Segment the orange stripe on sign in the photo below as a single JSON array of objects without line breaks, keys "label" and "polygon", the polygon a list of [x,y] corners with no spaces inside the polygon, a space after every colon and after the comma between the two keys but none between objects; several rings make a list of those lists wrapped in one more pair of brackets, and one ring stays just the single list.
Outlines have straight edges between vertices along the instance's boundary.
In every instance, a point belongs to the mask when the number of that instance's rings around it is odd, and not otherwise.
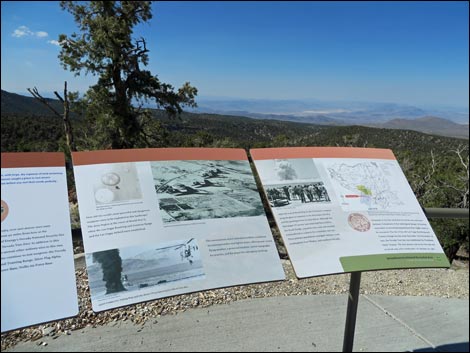
[{"label": "orange stripe on sign", "polygon": [[254,160],[279,159],[311,158],[358,158],[381,159],[389,159],[394,160],[396,159],[393,153],[390,149],[362,148],[348,147],[286,147],[284,148],[276,148],[254,149],[250,150],[251,155]]},{"label": "orange stripe on sign", "polygon": [[65,167],[65,157],[63,153],[59,152],[10,152],[8,153],[1,153],[1,168],[16,168],[39,167]]},{"label": "orange stripe on sign", "polygon": [[83,152],[72,152],[73,163],[75,166],[84,165],[110,163],[149,161],[189,160],[247,160],[246,152],[242,149],[220,148],[151,148],[147,149],[134,149],[112,150],[107,150]]}]

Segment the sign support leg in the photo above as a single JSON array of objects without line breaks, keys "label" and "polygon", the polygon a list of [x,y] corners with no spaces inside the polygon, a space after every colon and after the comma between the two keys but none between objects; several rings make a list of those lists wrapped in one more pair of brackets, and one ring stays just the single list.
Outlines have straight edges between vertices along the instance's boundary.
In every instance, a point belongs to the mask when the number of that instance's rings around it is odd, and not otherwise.
[{"label": "sign support leg", "polygon": [[350,279],[350,287],[348,297],[348,301],[347,312],[343,345],[343,352],[352,352],[353,346],[356,321],[357,310],[359,298],[359,294],[361,277],[361,272],[352,272]]}]

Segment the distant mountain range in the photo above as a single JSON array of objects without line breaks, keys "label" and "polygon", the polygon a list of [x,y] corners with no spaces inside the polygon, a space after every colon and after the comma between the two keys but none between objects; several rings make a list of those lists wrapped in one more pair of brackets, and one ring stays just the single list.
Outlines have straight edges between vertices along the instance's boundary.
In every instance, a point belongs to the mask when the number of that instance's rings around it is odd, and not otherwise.
[{"label": "distant mountain range", "polygon": [[469,125],[455,123],[446,119],[430,116],[423,117],[414,120],[404,119],[394,119],[380,125],[380,127],[394,129],[409,130],[413,130],[431,134],[453,137],[469,138]]},{"label": "distant mountain range", "polygon": [[469,116],[468,109],[447,108],[438,110],[434,109],[427,110],[408,105],[388,103],[352,102],[326,102],[315,100],[300,101],[292,100],[201,100],[194,112],[200,112],[249,117],[259,119],[268,119],[324,125],[348,126],[353,125],[358,125],[383,128],[404,129],[414,130],[426,133],[461,138],[469,138],[468,126]]},{"label": "distant mountain range", "polygon": [[438,109],[436,108],[420,108],[410,105],[391,103],[359,102],[335,101],[305,100],[277,100],[255,99],[198,99],[198,106],[197,111],[219,113],[278,115],[285,116],[308,117],[326,116],[333,119],[349,121],[347,120],[353,120],[356,122],[379,123],[399,118],[404,119],[413,119],[425,116],[437,116],[457,123],[468,124],[469,118],[469,113],[468,108],[442,107]]},{"label": "distant mountain range", "polygon": [[[243,100],[229,99],[227,100],[198,100],[199,108],[188,110],[197,113],[206,113],[248,117],[258,119],[264,119],[324,125],[342,126],[359,125],[374,127],[394,129],[413,130],[431,134],[469,139],[468,110],[451,108],[443,110],[426,110],[412,106],[390,103],[346,102],[326,102],[315,100],[302,101],[292,100]],[[53,114],[48,108],[33,98],[1,90],[1,114],[7,114],[49,116]],[[60,113],[63,109],[62,105],[58,100],[48,99],[49,103]]]}]

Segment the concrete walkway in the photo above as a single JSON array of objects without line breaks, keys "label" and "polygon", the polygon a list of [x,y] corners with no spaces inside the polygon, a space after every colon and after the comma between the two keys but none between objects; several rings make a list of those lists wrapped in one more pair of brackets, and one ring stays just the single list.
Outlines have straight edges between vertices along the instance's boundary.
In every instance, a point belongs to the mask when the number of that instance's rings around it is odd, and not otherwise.
[{"label": "concrete walkway", "polygon": [[[74,331],[70,336],[63,335],[56,339],[46,337],[47,346],[38,346],[37,342],[21,343],[9,351],[13,352],[28,351],[147,351],[164,352],[187,351],[341,351],[343,339],[347,300],[346,295],[316,295],[266,298],[247,300],[202,309],[192,309],[174,316],[166,316],[150,320],[143,326],[137,326],[126,322]],[[428,297],[404,297],[361,295],[359,305],[354,347],[354,351],[453,351],[469,351],[469,299],[447,299]]]}]

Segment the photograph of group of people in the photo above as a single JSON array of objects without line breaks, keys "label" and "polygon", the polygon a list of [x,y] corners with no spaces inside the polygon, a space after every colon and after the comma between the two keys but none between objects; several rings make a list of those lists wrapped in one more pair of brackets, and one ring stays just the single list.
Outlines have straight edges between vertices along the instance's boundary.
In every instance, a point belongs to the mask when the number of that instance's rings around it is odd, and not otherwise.
[{"label": "photograph of group of people", "polygon": [[283,207],[291,205],[313,203],[329,202],[331,201],[323,182],[311,182],[309,183],[274,185],[266,188],[268,200],[272,207]]}]

